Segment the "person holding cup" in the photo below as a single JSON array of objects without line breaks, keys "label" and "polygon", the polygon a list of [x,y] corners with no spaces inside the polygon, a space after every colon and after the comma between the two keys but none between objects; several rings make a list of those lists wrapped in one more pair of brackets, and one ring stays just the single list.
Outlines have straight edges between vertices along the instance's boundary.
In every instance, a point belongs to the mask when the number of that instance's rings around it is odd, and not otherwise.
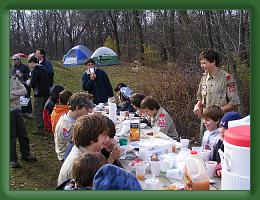
[{"label": "person holding cup", "polygon": [[104,103],[108,101],[108,98],[114,97],[113,90],[109,79],[105,71],[102,70],[95,67],[95,61],[91,58],[90,58],[86,60],[85,64],[87,68],[87,69],[84,73],[82,79],[82,89],[93,95],[94,97],[93,103],[97,104],[98,105],[100,103]]}]

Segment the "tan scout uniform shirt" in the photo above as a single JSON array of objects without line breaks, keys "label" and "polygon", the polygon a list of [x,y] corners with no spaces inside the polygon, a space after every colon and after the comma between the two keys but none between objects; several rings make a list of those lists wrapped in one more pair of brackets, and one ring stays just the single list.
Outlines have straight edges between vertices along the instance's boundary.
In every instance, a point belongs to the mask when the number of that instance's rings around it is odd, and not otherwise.
[{"label": "tan scout uniform shirt", "polygon": [[156,115],[152,119],[152,127],[157,126],[159,126],[159,115],[162,113],[164,113],[164,117],[166,121],[165,126],[165,128],[161,128],[160,131],[164,133],[173,139],[177,139],[178,138],[178,134],[174,123],[171,117],[166,110],[162,107],[160,107]]},{"label": "tan scout uniform shirt", "polygon": [[197,100],[201,101],[204,108],[208,107],[212,105],[217,105],[221,107],[227,105],[227,104],[234,105],[239,105],[240,103],[237,91],[236,83],[230,74],[226,72],[221,69],[218,69],[218,70],[214,76],[210,75],[210,73],[204,73],[201,79],[197,93]]},{"label": "tan scout uniform shirt", "polygon": [[13,76],[11,76],[10,81],[10,111],[21,110],[20,100],[20,96],[22,96],[26,94],[27,92],[26,88],[24,86],[20,81],[19,79]]}]

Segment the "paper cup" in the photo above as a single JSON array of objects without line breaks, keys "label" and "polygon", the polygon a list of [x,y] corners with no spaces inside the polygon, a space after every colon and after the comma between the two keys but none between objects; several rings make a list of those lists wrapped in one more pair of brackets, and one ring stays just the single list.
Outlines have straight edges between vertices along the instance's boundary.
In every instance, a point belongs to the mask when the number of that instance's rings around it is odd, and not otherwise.
[{"label": "paper cup", "polygon": [[180,141],[182,149],[183,148],[188,148],[189,144],[189,139],[181,139]]},{"label": "paper cup", "polygon": [[160,176],[161,165],[161,161],[150,161],[150,165],[152,174],[155,176]]},{"label": "paper cup", "polygon": [[146,185],[148,189],[153,190],[158,189],[159,181],[157,178],[148,178],[150,179],[146,179],[145,182]]},{"label": "paper cup", "polygon": [[135,166],[136,176],[138,180],[144,180],[146,168],[146,164],[144,163],[137,163]]},{"label": "paper cup", "polygon": [[206,150],[204,149],[200,152],[199,156],[200,155],[204,162],[209,161],[211,151],[210,150]]},{"label": "paper cup", "polygon": [[135,114],[133,113],[129,113],[129,118],[131,118],[129,119],[134,118]]},{"label": "paper cup", "polygon": [[216,161],[206,161],[205,163],[209,178],[213,178],[215,175],[217,163]]}]

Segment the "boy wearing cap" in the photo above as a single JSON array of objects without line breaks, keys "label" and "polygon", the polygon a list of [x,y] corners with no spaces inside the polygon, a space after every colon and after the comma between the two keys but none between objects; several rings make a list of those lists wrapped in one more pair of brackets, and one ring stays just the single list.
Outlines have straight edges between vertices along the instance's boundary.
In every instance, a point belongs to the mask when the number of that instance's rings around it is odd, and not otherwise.
[{"label": "boy wearing cap", "polygon": [[71,142],[72,135],[72,131],[76,120],[77,119],[82,116],[87,114],[93,112],[93,109],[95,106],[89,98],[88,94],[82,93],[74,93],[69,99],[69,109],[68,113],[63,114],[58,121],[55,130],[54,138],[55,140],[55,150],[60,161],[63,162],[65,153],[67,148]]},{"label": "boy wearing cap", "polygon": [[27,91],[27,94],[25,95],[24,96],[29,99],[27,106],[23,106],[21,107],[23,115],[26,117],[31,117],[32,110],[32,106],[30,98],[31,92],[31,87],[26,84],[26,81],[29,79],[30,75],[30,70],[28,66],[22,63],[21,58],[19,55],[16,54],[12,56],[13,64],[14,64],[12,68],[12,75],[20,79],[21,83],[24,85]]},{"label": "boy wearing cap", "polygon": [[220,137],[213,151],[213,159],[211,160],[217,161],[219,164],[217,168],[218,168],[217,172],[217,176],[221,177],[221,165],[220,160],[221,162],[220,156],[218,150],[221,149],[224,153],[224,146],[223,142],[225,133],[228,128],[228,123],[229,121],[242,119],[242,115],[240,113],[236,112],[227,112],[221,119],[219,126],[220,132]]},{"label": "boy wearing cap", "polygon": [[30,153],[29,139],[28,139],[26,127],[24,121],[24,120],[21,114],[20,97],[21,96],[26,94],[26,89],[24,86],[17,77],[11,75],[10,82],[10,152],[10,157],[11,167],[14,168],[19,168],[21,167],[18,161],[18,159],[16,151],[16,145],[17,139],[18,139],[22,156],[21,158],[24,160],[29,161],[36,161],[36,157]]},{"label": "boy wearing cap", "polygon": [[119,99],[121,103],[117,106],[117,113],[119,116],[120,111],[124,111],[133,112],[135,111],[132,105],[131,106],[130,98],[133,92],[129,87],[121,87],[119,91]]}]

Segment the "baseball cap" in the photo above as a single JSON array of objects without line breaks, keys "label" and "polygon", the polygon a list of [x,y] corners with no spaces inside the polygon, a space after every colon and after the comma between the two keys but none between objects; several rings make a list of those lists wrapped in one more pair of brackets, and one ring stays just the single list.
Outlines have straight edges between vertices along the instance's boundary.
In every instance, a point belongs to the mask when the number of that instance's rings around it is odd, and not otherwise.
[{"label": "baseball cap", "polygon": [[222,118],[221,117],[220,125],[218,126],[223,127],[227,129],[228,129],[228,123],[229,121],[242,119],[242,115],[240,113],[236,112],[227,112],[227,114],[226,112]]},{"label": "baseball cap", "polygon": [[133,93],[133,91],[128,87],[121,87],[120,90],[120,92],[124,97],[129,98],[130,98]]},{"label": "baseball cap", "polygon": [[12,56],[12,60],[21,60],[21,57],[19,55],[15,54]]}]

